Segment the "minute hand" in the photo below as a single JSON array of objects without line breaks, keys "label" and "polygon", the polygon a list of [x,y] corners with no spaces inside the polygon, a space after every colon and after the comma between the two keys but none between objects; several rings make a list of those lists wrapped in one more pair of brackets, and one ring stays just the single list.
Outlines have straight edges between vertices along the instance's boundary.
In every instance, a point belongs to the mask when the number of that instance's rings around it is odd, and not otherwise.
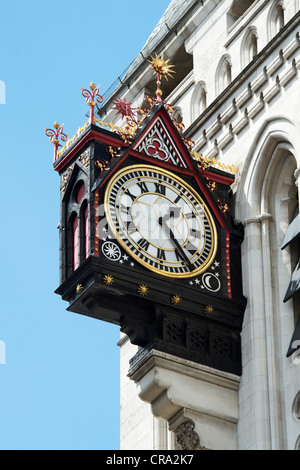
[{"label": "minute hand", "polygon": [[[193,266],[186,254],[184,252],[180,244],[174,235],[173,231],[170,228],[166,223],[166,221],[164,217],[160,217],[159,220],[159,224],[169,233],[170,237],[170,238],[176,247],[180,254],[183,259],[191,270],[193,269]],[[173,214],[171,211],[170,215],[168,214],[167,218],[171,217]]]}]

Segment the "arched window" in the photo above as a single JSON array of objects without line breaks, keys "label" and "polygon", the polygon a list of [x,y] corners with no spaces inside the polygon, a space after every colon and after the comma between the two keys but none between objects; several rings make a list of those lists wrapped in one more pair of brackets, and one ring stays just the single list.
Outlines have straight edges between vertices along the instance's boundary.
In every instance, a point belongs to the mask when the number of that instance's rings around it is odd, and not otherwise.
[{"label": "arched window", "polygon": [[218,96],[231,82],[232,80],[232,65],[230,57],[227,55],[221,59],[217,68],[216,77],[216,88],[217,86],[216,92]]},{"label": "arched window", "polygon": [[284,4],[283,0],[279,0],[271,7],[268,16],[268,39],[271,40],[283,27],[285,23],[284,16]]},{"label": "arched window", "polygon": [[79,264],[79,228],[78,217],[77,214],[74,218],[72,225],[72,230],[73,250],[73,271],[74,271],[78,268]]},{"label": "arched window", "polygon": [[81,213],[82,225],[82,246],[83,244],[82,251],[82,258],[83,260],[87,259],[89,251],[89,237],[88,210],[88,206],[86,201],[85,201],[82,207]]},{"label": "arched window", "polygon": [[[249,150],[236,197],[236,217],[244,222],[245,236],[242,248],[244,283],[245,296],[250,299],[245,316],[252,319],[251,330],[250,351],[244,342],[242,357],[249,363],[253,360],[253,394],[251,399],[254,404],[259,395],[254,391],[259,389],[257,377],[265,375],[260,386],[265,392],[258,398],[268,404],[272,403],[272,415],[265,419],[274,419],[271,439],[275,439],[275,432],[280,431],[276,437],[284,441],[284,433],[280,416],[283,414],[281,395],[284,389],[286,377],[279,372],[288,364],[286,356],[288,347],[295,328],[295,305],[292,299],[284,303],[284,298],[290,281],[293,268],[291,252],[281,248],[295,208],[298,203],[297,187],[295,178],[296,162],[296,151],[292,144],[295,140],[297,135],[292,123],[279,118],[265,123],[249,145]],[[274,401],[268,390],[278,390],[278,395]],[[249,382],[241,385],[241,393],[245,392]],[[262,425],[255,431],[266,435]],[[300,373],[294,368],[292,372],[293,378]],[[260,357],[255,354],[260,347]]]},{"label": "arched window", "polygon": [[69,275],[78,268],[83,261],[88,257],[89,251],[89,231],[88,210],[88,206],[86,196],[86,186],[83,180],[80,179],[75,185],[69,200],[68,207],[69,219],[67,225],[67,236],[66,240],[67,246],[67,275]]},{"label": "arched window", "polygon": [[247,66],[254,58],[257,55],[258,51],[258,40],[257,31],[255,27],[251,26],[246,33],[242,42],[241,49],[241,56],[242,66],[243,68]]},{"label": "arched window", "polygon": [[192,122],[196,120],[199,116],[199,115],[203,113],[207,106],[207,97],[206,86],[204,82],[199,82],[196,86],[192,96],[191,109],[191,120]]}]

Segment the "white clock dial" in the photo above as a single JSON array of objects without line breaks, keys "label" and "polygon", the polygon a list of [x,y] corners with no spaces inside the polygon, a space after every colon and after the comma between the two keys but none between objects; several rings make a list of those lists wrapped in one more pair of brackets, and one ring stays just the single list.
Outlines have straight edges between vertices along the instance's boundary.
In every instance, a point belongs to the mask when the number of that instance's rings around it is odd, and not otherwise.
[{"label": "white clock dial", "polygon": [[202,199],[187,183],[177,176],[167,171],[150,166],[136,165],[121,170],[111,180],[106,190],[105,199],[106,214],[111,228],[121,246],[138,261],[151,270],[163,275],[173,277],[192,277],[207,269],[215,257],[217,246],[216,228],[212,217]]}]

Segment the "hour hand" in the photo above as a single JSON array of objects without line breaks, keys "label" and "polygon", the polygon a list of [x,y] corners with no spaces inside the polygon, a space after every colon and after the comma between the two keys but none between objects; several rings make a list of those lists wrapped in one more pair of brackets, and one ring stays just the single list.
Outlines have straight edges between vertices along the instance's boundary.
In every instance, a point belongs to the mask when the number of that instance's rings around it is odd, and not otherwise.
[{"label": "hour hand", "polygon": [[[178,251],[180,256],[191,270],[193,269],[193,266],[188,257],[185,253],[179,242],[174,235],[173,231],[170,228],[166,223],[166,220],[170,218],[172,216],[174,216],[174,211],[173,213],[170,209],[170,213],[165,215],[164,217],[160,217],[159,219],[159,223],[167,232]],[[174,208],[178,210],[180,209],[178,208]],[[175,215],[176,218],[179,215]]]},{"label": "hour hand", "polygon": [[162,217],[159,218],[159,224],[162,225],[164,224],[166,220],[170,219],[172,217],[176,218],[178,217],[180,212],[180,208],[178,207],[170,207],[169,212]]}]

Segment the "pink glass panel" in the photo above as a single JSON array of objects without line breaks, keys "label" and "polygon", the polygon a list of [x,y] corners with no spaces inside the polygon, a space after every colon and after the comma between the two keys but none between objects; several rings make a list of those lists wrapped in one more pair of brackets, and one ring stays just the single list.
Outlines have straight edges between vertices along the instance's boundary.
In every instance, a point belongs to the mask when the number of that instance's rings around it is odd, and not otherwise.
[{"label": "pink glass panel", "polygon": [[74,272],[78,267],[79,263],[79,249],[78,230],[78,217],[76,216],[73,223],[73,268]]},{"label": "pink glass panel", "polygon": [[79,187],[77,189],[76,195],[75,199],[77,203],[80,203],[84,195],[85,191],[85,187],[84,183],[81,183]]},{"label": "pink glass panel", "polygon": [[88,256],[88,248],[89,250],[88,238],[89,234],[88,229],[88,206],[86,206],[84,213],[84,235],[85,253],[85,260]]}]

